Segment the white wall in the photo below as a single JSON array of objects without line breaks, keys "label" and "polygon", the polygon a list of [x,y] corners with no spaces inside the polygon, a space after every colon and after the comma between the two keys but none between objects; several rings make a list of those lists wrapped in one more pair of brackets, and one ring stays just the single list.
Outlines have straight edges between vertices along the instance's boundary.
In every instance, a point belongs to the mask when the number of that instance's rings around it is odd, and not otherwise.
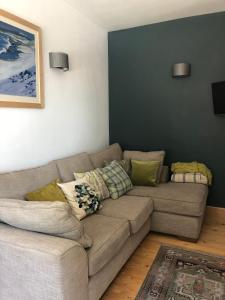
[{"label": "white wall", "polygon": [[[71,6],[62,0],[0,0],[0,7],[41,27],[43,44],[45,97],[46,108],[40,109],[0,108],[0,172],[41,165],[53,159],[84,151],[94,151],[108,144],[108,64],[107,41],[107,32],[83,16]],[[69,53],[70,71],[64,73],[57,70],[49,69],[48,55],[49,51],[61,51]]]}]

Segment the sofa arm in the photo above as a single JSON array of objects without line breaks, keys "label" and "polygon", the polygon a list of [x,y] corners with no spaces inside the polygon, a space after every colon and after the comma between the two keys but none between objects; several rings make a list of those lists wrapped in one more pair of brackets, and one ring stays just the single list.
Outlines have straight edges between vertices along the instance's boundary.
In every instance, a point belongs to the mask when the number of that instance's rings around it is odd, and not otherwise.
[{"label": "sofa arm", "polygon": [[81,245],[71,240],[51,236],[19,229],[4,224],[0,224],[0,300],[81,300],[88,300],[88,264],[86,252]]}]

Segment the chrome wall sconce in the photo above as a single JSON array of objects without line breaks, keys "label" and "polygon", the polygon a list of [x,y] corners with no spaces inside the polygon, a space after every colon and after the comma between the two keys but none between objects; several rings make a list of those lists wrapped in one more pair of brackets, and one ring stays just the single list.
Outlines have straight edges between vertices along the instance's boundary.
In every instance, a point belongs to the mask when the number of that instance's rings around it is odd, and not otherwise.
[{"label": "chrome wall sconce", "polygon": [[175,77],[182,77],[180,78],[190,76],[191,72],[191,64],[187,63],[177,63],[173,65],[172,70],[172,76]]},{"label": "chrome wall sconce", "polygon": [[49,60],[50,68],[56,68],[64,71],[68,71],[69,69],[69,65],[68,54],[60,52],[50,52],[49,55]]}]

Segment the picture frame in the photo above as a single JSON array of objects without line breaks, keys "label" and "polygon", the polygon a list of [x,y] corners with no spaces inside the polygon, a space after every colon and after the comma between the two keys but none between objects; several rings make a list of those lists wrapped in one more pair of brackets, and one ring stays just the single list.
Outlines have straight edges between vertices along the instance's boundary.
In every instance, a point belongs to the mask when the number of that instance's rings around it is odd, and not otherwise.
[{"label": "picture frame", "polygon": [[1,9],[0,10],[0,107],[34,108],[44,108],[43,85],[42,49],[41,40],[41,28],[23,19]]}]

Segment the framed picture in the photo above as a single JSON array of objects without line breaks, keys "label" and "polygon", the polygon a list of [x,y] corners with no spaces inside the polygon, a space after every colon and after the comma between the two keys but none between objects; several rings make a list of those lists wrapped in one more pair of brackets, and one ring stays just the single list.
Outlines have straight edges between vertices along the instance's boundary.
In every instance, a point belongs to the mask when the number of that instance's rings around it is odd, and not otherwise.
[{"label": "framed picture", "polygon": [[39,27],[25,20],[0,9],[0,106],[9,107],[44,108],[43,93],[42,59],[41,46],[41,31]]}]

